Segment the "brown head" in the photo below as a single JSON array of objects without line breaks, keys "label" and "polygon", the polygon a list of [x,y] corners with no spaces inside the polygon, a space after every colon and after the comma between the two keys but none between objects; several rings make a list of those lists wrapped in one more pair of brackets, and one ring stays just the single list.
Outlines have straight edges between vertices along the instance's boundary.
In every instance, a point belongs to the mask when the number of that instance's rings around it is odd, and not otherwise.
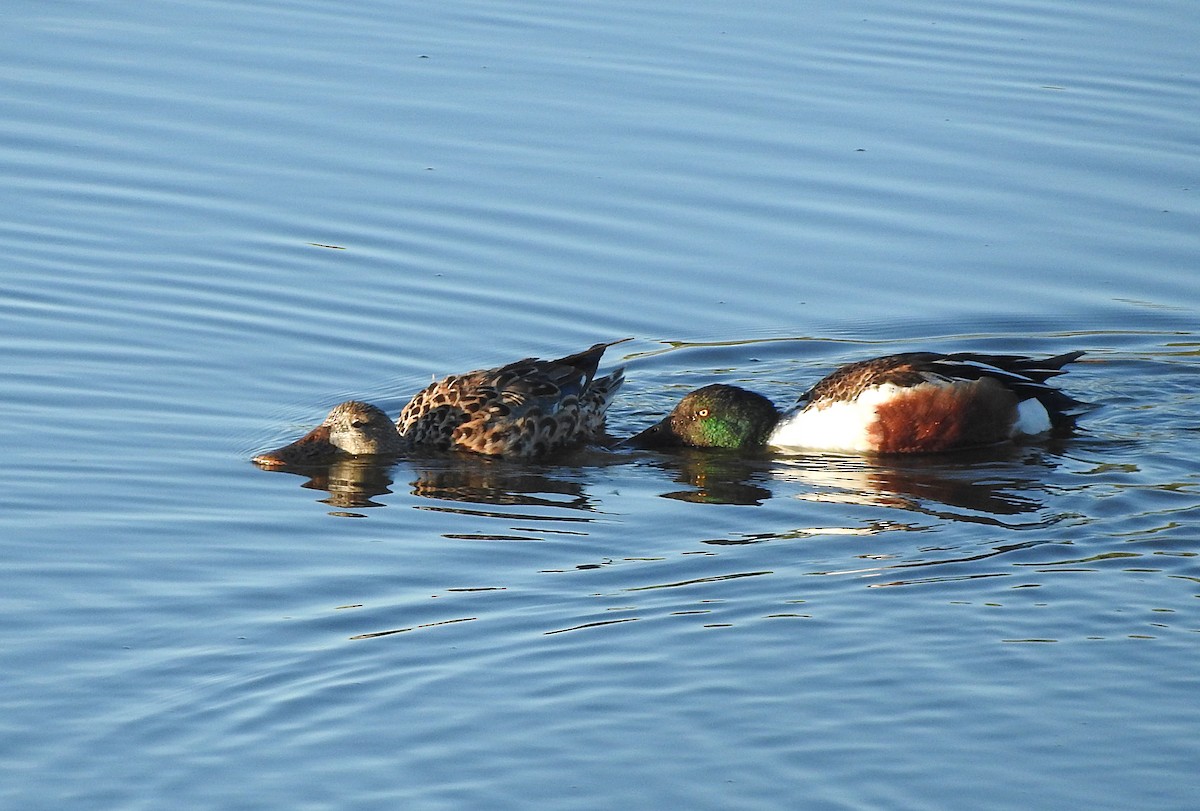
[{"label": "brown head", "polygon": [[403,450],[403,443],[395,425],[382,410],[375,406],[358,401],[348,401],[335,406],[321,425],[296,441],[275,450],[253,457],[252,461],[263,467],[295,466],[326,464],[340,457],[395,454]]}]

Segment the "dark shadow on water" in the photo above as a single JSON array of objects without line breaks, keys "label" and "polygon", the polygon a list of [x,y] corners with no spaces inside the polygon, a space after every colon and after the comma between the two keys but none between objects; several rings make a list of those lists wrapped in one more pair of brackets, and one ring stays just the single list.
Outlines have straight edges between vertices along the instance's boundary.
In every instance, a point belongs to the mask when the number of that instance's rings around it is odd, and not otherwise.
[{"label": "dark shadow on water", "polygon": [[685,448],[671,453],[652,454],[649,465],[660,470],[674,482],[686,485],[686,489],[674,489],[660,494],[665,498],[701,504],[759,505],[773,496],[770,487],[774,465],[770,456],[765,454],[748,454],[736,451]]},{"label": "dark shadow on water", "polygon": [[558,457],[554,463],[504,459],[454,452],[414,455],[399,459],[348,458],[326,465],[288,466],[268,470],[305,477],[303,488],[327,492],[328,497],[319,500],[340,510],[334,514],[349,517],[364,517],[352,510],[389,506],[376,497],[393,492],[397,481],[407,482],[410,494],[433,503],[416,503],[416,509],[514,519],[590,522],[589,517],[545,513],[557,509],[589,514],[599,508],[594,498],[587,493],[587,476],[581,472],[621,461],[621,457],[603,450],[582,450]]},{"label": "dark shadow on water", "polygon": [[947,455],[896,457],[826,454],[798,455],[745,454],[697,449],[651,454],[645,463],[664,472],[672,481],[688,485],[687,489],[671,489],[659,494],[664,498],[703,504],[759,505],[781,493],[783,482],[799,483],[803,491],[792,496],[811,502],[854,504],[905,510],[938,519],[993,525],[1019,529],[1046,526],[1060,520],[1061,516],[1043,517],[1047,476],[1059,465],[1052,447],[1015,445]]},{"label": "dark shadow on water", "polygon": [[812,500],[879,506],[903,510],[946,521],[956,521],[1019,529],[1046,527],[1061,520],[1062,516],[1045,516],[1047,479],[1058,465],[1055,456],[1044,448],[1010,446],[951,455],[891,458],[837,457],[792,458],[781,461],[780,475],[813,487]]},{"label": "dark shadow on water", "polygon": [[394,492],[396,481],[405,482],[419,509],[489,517],[586,522],[603,507],[588,489],[588,470],[622,464],[639,464],[660,471],[666,480],[684,487],[670,487],[659,494],[664,498],[698,504],[758,506],[786,491],[790,497],[816,503],[847,504],[903,510],[936,519],[1020,529],[1049,526],[1063,517],[1044,515],[1047,477],[1059,464],[1053,449],[1045,446],[1010,446],[944,456],[884,457],[826,454],[800,455],[751,454],[688,448],[672,453],[626,453],[587,449],[545,462],[500,459],[456,452],[410,456],[399,460],[344,459],[328,465],[276,469],[308,479],[301,486],[329,494],[321,500],[348,517],[363,517],[359,511],[388,505],[378,497]]},{"label": "dark shadow on water", "polygon": [[[272,471],[300,476],[308,479],[300,486],[306,489],[327,492],[329,497],[319,500],[342,511],[386,506],[373,498],[392,492],[391,463],[377,460],[348,458],[325,465],[286,467],[276,469]],[[337,512],[347,517],[361,517],[361,514],[350,512]]]},{"label": "dark shadow on water", "polygon": [[[504,507],[557,508],[589,512],[595,511],[597,504],[585,491],[584,482],[576,474],[578,467],[490,458],[471,454],[450,453],[405,459],[401,464],[402,473],[413,476],[409,482],[412,495],[437,501]],[[479,514],[479,510],[440,506],[432,509]]]}]

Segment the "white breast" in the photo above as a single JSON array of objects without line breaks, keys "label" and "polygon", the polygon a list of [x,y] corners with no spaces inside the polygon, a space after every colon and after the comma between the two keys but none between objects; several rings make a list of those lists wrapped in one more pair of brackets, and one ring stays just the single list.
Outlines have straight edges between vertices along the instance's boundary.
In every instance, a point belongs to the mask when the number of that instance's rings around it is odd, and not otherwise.
[{"label": "white breast", "polygon": [[[768,445],[776,448],[860,452],[869,452],[875,449],[869,430],[876,420],[876,408],[900,394],[913,389],[890,384],[884,384],[864,389],[856,399],[849,401],[835,401],[792,411],[784,415],[768,440]],[[1011,438],[1041,434],[1052,429],[1048,410],[1034,397],[1018,403],[1017,417],[1007,435]],[[940,385],[932,382],[921,385]]]},{"label": "white breast", "polygon": [[820,407],[812,406],[785,414],[768,439],[768,445],[784,449],[832,450],[858,452],[873,451],[868,430],[876,418],[875,410],[878,405],[894,397],[901,391],[901,387],[890,383],[864,389],[855,400],[827,402]]}]

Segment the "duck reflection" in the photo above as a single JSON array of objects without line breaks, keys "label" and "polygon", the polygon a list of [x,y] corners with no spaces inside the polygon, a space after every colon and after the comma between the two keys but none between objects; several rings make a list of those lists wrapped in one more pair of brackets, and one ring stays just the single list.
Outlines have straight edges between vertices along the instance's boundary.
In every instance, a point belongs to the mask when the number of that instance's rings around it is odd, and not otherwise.
[{"label": "duck reflection", "polygon": [[[411,495],[439,503],[435,505],[418,504],[417,508],[472,515],[545,520],[591,520],[587,518],[514,513],[510,508],[523,507],[536,511],[553,508],[581,512],[596,512],[596,501],[587,491],[587,478],[581,471],[614,461],[613,454],[604,451],[581,450],[560,459],[555,465],[453,452],[434,452],[397,459],[376,457],[346,458],[322,465],[290,465],[273,467],[271,471],[301,476],[307,479],[301,487],[328,493],[321,501],[343,510],[382,507],[387,505],[375,498],[393,491],[397,480],[407,480]],[[506,509],[479,509],[479,505]],[[352,513],[342,513],[350,517],[361,517]]]},{"label": "duck reflection", "polygon": [[[319,466],[282,466],[274,470],[306,477],[303,487],[329,494],[321,501],[344,511],[386,506],[378,497],[393,492],[397,481],[406,481],[410,493],[424,503],[414,505],[419,509],[511,519],[587,521],[603,507],[589,490],[589,470],[639,460],[682,487],[668,488],[660,496],[690,503],[757,506],[785,493],[803,501],[896,509],[933,518],[1020,529],[1049,526],[1063,517],[1044,514],[1046,472],[1058,465],[1053,453],[1042,448],[1009,448],[943,457],[876,457],[823,454],[800,456],[737,453],[707,449],[681,449],[675,453],[644,456],[598,449],[582,449],[549,464],[452,452],[432,452],[399,459],[347,458]],[[881,526],[892,530],[905,524],[886,519]],[[929,522],[910,525],[918,530]]]},{"label": "duck reflection", "polygon": [[650,463],[663,471],[675,482],[687,485],[689,489],[668,491],[660,495],[665,498],[696,503],[757,506],[771,497],[772,492],[766,485],[770,483],[772,464],[768,455],[750,455],[722,450],[696,449],[681,449],[676,453],[656,458]]},{"label": "duck reflection", "polygon": [[[422,498],[456,503],[506,507],[557,508],[588,512],[596,511],[597,504],[587,492],[584,478],[577,475],[580,468],[573,465],[531,465],[525,462],[463,454],[430,455],[425,457],[405,459],[404,465],[410,468],[414,477],[410,482],[411,494]],[[479,514],[487,512],[474,509],[437,506],[443,511]],[[592,455],[582,453],[571,456],[576,462],[585,461]],[[503,517],[511,517],[512,513],[506,511]]]},{"label": "duck reflection", "polygon": [[[390,463],[376,458],[343,458],[326,464],[282,466],[274,468],[272,472],[301,476],[307,479],[300,487],[328,493],[328,497],[319,501],[343,510],[382,507],[383,503],[375,501],[374,497],[390,493],[393,482]],[[343,513],[349,517],[358,517],[352,513]]]},{"label": "duck reflection", "polygon": [[[673,481],[689,485],[687,490],[669,490],[660,494],[664,498],[707,504],[759,505],[784,491],[780,483],[793,482],[804,486],[794,497],[808,501],[900,509],[936,518],[1019,528],[1048,525],[1059,518],[1042,516],[1045,473],[1057,465],[1053,454],[1042,448],[1003,447],[945,456],[900,457],[823,454],[787,456],[768,454],[746,456],[720,450],[684,449],[650,459],[649,464],[666,472]],[[1024,516],[1036,516],[1032,522],[1020,520]]]},{"label": "duck reflection", "polygon": [[900,509],[940,519],[1016,528],[1034,528],[1055,523],[1060,517],[1042,515],[1046,472],[1058,464],[1041,449],[1005,448],[944,457],[879,458],[822,456],[779,459],[775,473],[779,478],[804,483],[810,490],[797,497],[806,500]]}]

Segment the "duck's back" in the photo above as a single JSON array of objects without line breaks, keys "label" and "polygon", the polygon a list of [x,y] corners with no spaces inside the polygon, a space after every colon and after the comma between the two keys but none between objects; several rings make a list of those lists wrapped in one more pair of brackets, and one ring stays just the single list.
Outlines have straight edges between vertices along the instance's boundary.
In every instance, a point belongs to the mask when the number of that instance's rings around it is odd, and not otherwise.
[{"label": "duck's back", "polygon": [[598,380],[594,377],[602,354],[611,343],[600,343],[582,352],[554,360],[526,358],[500,367],[451,376],[434,383],[417,394],[401,412],[397,420],[398,431],[410,446],[444,450],[459,449],[490,455],[537,457],[595,437],[603,430],[604,413],[623,381],[622,369]]},{"label": "duck's back", "polygon": [[819,382],[801,397],[795,408],[783,417],[769,440],[773,446],[888,453],[936,452],[987,445],[1071,425],[1078,402],[1045,382],[1062,371],[1062,367],[1083,354],[1075,352],[1044,359],[1007,355],[904,353],[861,361],[842,367]]}]

